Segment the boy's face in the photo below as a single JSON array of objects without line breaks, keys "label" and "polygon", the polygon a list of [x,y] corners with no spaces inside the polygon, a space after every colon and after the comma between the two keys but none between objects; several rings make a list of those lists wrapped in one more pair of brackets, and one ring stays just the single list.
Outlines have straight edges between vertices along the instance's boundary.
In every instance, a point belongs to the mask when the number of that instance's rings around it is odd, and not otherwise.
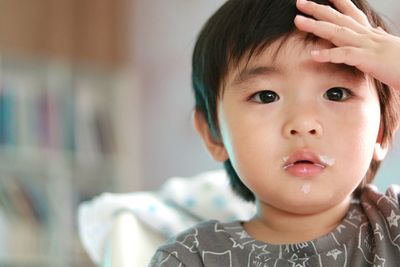
[{"label": "boy's face", "polygon": [[[328,42],[306,43],[293,36],[281,47],[275,59],[273,55],[279,44],[276,42],[257,57],[249,62],[245,69],[245,61],[238,67],[232,68],[227,77],[224,91],[218,103],[218,117],[223,146],[235,169],[241,179],[255,195],[258,201],[287,211],[304,214],[321,211],[347,200],[366,174],[374,154],[374,148],[377,141],[380,123],[380,109],[378,95],[371,81],[363,74],[342,65],[314,62],[309,55],[313,47],[329,47]],[[290,160],[308,159],[313,154],[324,162],[320,162],[291,164]]]}]

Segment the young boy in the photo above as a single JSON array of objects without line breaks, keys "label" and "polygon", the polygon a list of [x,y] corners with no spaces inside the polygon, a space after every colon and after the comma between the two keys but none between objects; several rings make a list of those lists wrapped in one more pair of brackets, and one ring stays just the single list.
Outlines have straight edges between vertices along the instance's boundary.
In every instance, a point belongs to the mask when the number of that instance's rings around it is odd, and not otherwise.
[{"label": "young boy", "polygon": [[400,189],[395,186],[389,188],[386,194],[380,194],[370,184],[393,139],[399,120],[400,57],[400,39],[385,32],[383,22],[364,0],[297,1],[289,0],[228,0],[209,20],[199,36],[193,55],[193,83],[196,99],[195,126],[214,159],[224,163],[234,191],[247,200],[255,202],[258,211],[250,221],[225,223],[216,221],[205,222],[186,231],[157,250],[149,266],[400,266]]}]

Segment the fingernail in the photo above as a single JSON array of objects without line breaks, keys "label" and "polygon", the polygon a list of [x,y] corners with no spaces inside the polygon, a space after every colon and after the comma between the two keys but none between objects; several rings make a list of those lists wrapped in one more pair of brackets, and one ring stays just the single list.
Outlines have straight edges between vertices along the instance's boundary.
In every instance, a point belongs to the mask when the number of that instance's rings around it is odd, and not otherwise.
[{"label": "fingernail", "polygon": [[298,0],[296,1],[300,4],[305,4],[308,2],[305,0]]},{"label": "fingernail", "polygon": [[320,50],[312,50],[311,53],[312,56],[316,56],[320,55]]},{"label": "fingernail", "polygon": [[299,21],[306,21],[307,19],[307,18],[301,15],[296,15],[295,19],[297,19]]}]

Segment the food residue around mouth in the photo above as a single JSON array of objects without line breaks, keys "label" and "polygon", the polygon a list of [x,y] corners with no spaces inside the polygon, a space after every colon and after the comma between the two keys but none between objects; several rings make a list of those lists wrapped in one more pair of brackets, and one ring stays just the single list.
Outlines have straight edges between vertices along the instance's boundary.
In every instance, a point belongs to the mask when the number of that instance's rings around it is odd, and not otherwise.
[{"label": "food residue around mouth", "polygon": [[302,185],[301,191],[305,194],[309,194],[311,190],[311,185],[310,183],[306,183]]}]

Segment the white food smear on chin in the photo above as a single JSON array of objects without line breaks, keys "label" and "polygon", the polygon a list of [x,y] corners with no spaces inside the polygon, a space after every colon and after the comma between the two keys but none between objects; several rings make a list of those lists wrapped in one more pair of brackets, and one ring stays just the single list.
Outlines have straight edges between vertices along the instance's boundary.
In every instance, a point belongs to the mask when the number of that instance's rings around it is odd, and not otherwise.
[{"label": "white food smear on chin", "polygon": [[310,183],[306,183],[302,186],[301,191],[305,194],[309,194],[311,190],[311,185]]}]

